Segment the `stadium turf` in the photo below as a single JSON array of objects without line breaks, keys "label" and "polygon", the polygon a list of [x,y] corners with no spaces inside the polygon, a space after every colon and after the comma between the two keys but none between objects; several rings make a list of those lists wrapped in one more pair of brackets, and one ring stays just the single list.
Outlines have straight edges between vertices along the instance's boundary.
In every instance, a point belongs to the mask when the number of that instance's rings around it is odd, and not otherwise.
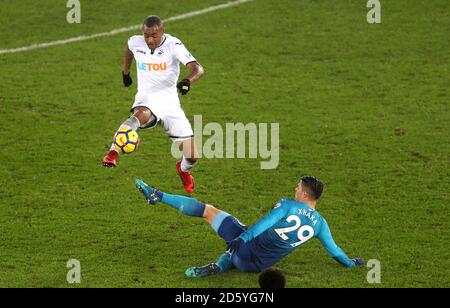
[{"label": "stadium turf", "polygon": [[[194,170],[197,185],[195,197],[231,213],[247,224],[254,224],[282,197],[292,198],[299,176],[313,174],[325,181],[325,192],[317,208],[327,219],[336,241],[350,256],[379,260],[381,264],[381,284],[369,284],[366,279],[368,268],[345,269],[330,258],[317,240],[312,241],[276,265],[287,275],[287,287],[450,287],[449,207],[450,195],[450,107],[449,50],[450,4],[447,0],[423,1],[382,1],[382,24],[367,24],[367,1],[255,0],[241,5],[166,24],[166,32],[180,38],[204,67],[207,73],[181,101],[188,118],[202,114],[204,123],[280,123],[280,163],[276,170],[260,170],[260,159],[203,159]],[[113,133],[127,116],[135,94],[136,72],[132,68],[133,88],[123,88],[120,74],[124,47],[128,37],[139,32],[131,31],[108,37],[19,53],[0,55],[0,287],[258,287],[257,276],[234,270],[222,275],[200,279],[184,278],[185,268],[214,261],[226,246],[202,220],[183,216],[167,206],[147,206],[134,186],[134,178],[141,178],[164,191],[184,194],[175,167],[176,160],[170,154],[171,143],[161,129],[139,132],[143,142],[138,152],[120,158],[116,170],[101,169],[100,161],[108,147]],[[217,0],[154,1],[81,1],[82,24],[67,24],[65,1],[52,0],[0,2],[0,50],[107,31],[140,23],[147,14],[157,14],[164,18],[223,3]],[[81,285],[69,285],[66,280],[68,259],[78,259],[81,264]]]}]

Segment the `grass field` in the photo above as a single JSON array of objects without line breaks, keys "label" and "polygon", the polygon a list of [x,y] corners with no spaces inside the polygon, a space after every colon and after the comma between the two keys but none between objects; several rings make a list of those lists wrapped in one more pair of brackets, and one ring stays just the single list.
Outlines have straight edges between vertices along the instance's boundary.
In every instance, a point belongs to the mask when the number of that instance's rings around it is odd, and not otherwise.
[{"label": "grass field", "polygon": [[[166,24],[166,32],[179,37],[204,67],[207,73],[181,101],[187,116],[202,115],[204,123],[280,123],[280,163],[276,170],[260,170],[259,159],[203,159],[194,171],[197,183],[196,198],[214,204],[251,225],[266,214],[281,197],[292,197],[300,175],[314,174],[325,182],[325,191],[317,209],[328,221],[336,241],[350,256],[381,261],[382,283],[377,285],[366,283],[367,268],[346,269],[330,258],[316,239],[276,265],[287,274],[287,287],[450,287],[450,53],[450,3],[446,0],[423,1],[415,0],[382,1],[382,24],[373,25],[366,23],[366,1],[256,0],[241,5]],[[0,55],[0,287],[258,287],[257,275],[231,271],[222,275],[196,280],[183,277],[185,268],[214,261],[224,250],[224,244],[209,226],[199,219],[188,218],[165,206],[148,207],[134,186],[134,178],[141,178],[168,192],[184,194],[170,152],[171,142],[160,129],[140,132],[143,143],[138,152],[120,159],[117,169],[107,170],[100,167],[100,162],[118,125],[126,119],[135,94],[135,82],[131,89],[123,88],[120,74],[124,45],[128,37],[139,32],[131,31],[118,35],[31,51]],[[66,1],[49,0],[0,2],[0,50],[107,31],[140,23],[146,15],[157,14],[165,18],[223,3],[227,0],[141,1],[81,1],[82,23],[76,25],[66,23]],[[68,285],[66,263],[70,258],[81,261],[82,284]],[[135,66],[132,75],[136,83]]]}]

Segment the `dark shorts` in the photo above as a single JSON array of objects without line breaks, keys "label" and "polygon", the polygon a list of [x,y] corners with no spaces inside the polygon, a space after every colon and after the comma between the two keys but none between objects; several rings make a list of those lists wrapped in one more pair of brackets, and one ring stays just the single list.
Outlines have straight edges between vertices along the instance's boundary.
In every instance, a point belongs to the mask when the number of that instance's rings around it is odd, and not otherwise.
[{"label": "dark shorts", "polygon": [[[252,241],[244,244],[239,248],[237,253],[232,253],[231,260],[234,266],[238,269],[245,272],[260,272],[260,269],[256,265],[254,261],[254,257],[252,253],[253,245]],[[223,221],[218,230],[218,235],[227,242],[227,244],[239,236],[249,228],[238,221],[239,220],[232,216],[227,216]]]},{"label": "dark shorts", "polygon": [[227,216],[223,221],[220,226],[218,230],[218,235],[227,242],[227,244],[239,236],[248,229],[246,226],[239,222],[240,221],[233,216]]}]

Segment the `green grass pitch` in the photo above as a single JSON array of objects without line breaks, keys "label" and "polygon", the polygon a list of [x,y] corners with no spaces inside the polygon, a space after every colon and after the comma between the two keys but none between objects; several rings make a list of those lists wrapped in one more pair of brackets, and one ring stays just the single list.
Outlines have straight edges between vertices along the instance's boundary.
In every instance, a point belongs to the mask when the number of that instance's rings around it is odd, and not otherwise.
[{"label": "green grass pitch", "polygon": [[[367,24],[367,1],[257,0],[241,5],[166,24],[166,32],[179,37],[204,67],[207,73],[181,101],[189,119],[202,114],[204,123],[280,123],[280,163],[276,170],[260,170],[259,159],[203,159],[194,171],[197,184],[195,197],[225,210],[250,225],[265,215],[281,197],[292,198],[299,176],[313,174],[325,181],[325,192],[317,208],[328,221],[336,242],[352,257],[380,260],[381,264],[381,284],[369,284],[366,279],[368,268],[345,269],[328,257],[316,239],[276,264],[287,276],[287,287],[450,287],[450,124],[450,12],[449,0],[422,1],[382,0],[382,24]],[[167,192],[184,194],[175,168],[175,160],[170,154],[171,143],[161,129],[139,132],[143,142],[138,152],[120,159],[118,168],[111,170],[101,169],[100,162],[117,127],[126,119],[135,94],[136,72],[132,66],[133,89],[123,88],[120,74],[124,47],[128,37],[139,32],[131,31],[118,35],[31,51],[0,55],[0,287],[258,287],[257,275],[231,271],[222,275],[196,280],[183,277],[185,268],[214,261],[224,250],[224,244],[202,220],[185,217],[166,206],[148,207],[134,186],[134,178],[141,178]],[[165,18],[226,2],[221,0],[148,1],[81,1],[81,24],[68,24],[66,2],[56,0],[0,2],[0,50],[108,31],[140,23],[146,15],[157,14]],[[81,261],[81,285],[69,285],[66,280],[68,259]]]}]

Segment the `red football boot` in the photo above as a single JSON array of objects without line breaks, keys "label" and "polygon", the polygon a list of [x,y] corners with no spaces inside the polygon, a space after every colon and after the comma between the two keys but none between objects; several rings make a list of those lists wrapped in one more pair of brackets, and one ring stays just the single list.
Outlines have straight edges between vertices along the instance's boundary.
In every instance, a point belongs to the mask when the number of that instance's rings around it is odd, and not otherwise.
[{"label": "red football boot", "polygon": [[184,172],[181,169],[181,161],[178,161],[176,165],[176,168],[181,179],[186,192],[189,193],[193,193],[194,191],[194,179],[190,171]]},{"label": "red football boot", "polygon": [[118,157],[119,153],[113,150],[110,150],[107,154],[102,160],[103,167],[108,168],[112,168],[116,167],[116,160]]}]

